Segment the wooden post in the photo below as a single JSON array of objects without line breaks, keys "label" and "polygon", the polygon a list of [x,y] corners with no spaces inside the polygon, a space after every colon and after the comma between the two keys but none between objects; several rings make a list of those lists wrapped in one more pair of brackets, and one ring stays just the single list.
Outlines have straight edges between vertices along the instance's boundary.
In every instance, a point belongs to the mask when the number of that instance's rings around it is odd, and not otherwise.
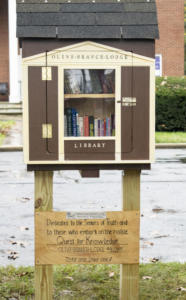
[{"label": "wooden post", "polygon": [[[124,175],[122,176],[123,196],[123,210],[140,210],[140,175],[141,171],[139,170],[126,170]],[[135,264],[131,265],[129,264],[125,264],[127,265],[121,265],[120,270],[120,300],[139,300],[139,264]]]},{"label": "wooden post", "polygon": [[[35,171],[35,213],[37,212],[44,211],[48,211],[52,210],[53,206],[53,172],[41,171]],[[53,268],[54,267],[45,265],[46,266],[39,266],[35,265],[35,300],[52,300],[53,288]]]}]

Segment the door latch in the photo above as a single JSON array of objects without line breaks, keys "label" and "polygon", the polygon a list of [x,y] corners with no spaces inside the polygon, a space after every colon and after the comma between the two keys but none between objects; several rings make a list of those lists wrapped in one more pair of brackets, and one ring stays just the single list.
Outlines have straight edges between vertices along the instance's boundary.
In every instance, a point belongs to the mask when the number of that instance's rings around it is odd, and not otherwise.
[{"label": "door latch", "polygon": [[124,106],[136,106],[136,102],[137,102],[136,98],[132,97],[122,97],[122,100],[121,101],[117,101],[117,103],[121,103],[123,107]]}]

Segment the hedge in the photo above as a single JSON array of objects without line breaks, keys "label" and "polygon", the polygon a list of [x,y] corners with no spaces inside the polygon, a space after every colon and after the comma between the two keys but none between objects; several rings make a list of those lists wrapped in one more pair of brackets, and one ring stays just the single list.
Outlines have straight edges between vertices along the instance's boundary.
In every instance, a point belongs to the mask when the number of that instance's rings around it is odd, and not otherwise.
[{"label": "hedge", "polygon": [[177,78],[173,77],[158,77],[156,80],[156,131],[186,131],[186,77],[181,77]]}]

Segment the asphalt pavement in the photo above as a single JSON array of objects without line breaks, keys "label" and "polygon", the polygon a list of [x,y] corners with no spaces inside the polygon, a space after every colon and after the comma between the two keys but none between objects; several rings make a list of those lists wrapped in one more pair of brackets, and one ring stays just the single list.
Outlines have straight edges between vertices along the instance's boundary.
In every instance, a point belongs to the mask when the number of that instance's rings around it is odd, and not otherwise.
[{"label": "asphalt pavement", "polygon": [[[164,262],[173,261],[186,262],[186,203],[185,199],[186,181],[186,149],[158,149],[156,152],[156,163],[152,165],[152,171],[142,171],[141,182],[141,237],[140,258],[141,262],[149,262],[154,258]],[[23,152],[0,152],[0,189],[1,193],[0,210],[0,266],[4,265],[13,264],[14,266],[23,265],[34,265],[34,176],[33,172],[27,172],[26,167],[23,162]],[[89,179],[85,178],[81,178],[77,171],[62,171],[60,172],[55,172],[54,181],[54,210],[59,211],[116,211],[121,210],[121,171],[102,171],[100,178]]]}]

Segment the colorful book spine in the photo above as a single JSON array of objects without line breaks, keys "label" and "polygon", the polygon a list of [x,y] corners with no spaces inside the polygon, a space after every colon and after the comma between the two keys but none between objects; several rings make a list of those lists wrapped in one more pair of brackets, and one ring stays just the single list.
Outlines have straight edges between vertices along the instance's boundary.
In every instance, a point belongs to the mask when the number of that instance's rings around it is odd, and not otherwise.
[{"label": "colorful book spine", "polygon": [[84,136],[89,136],[89,117],[88,116],[84,116]]},{"label": "colorful book spine", "polygon": [[100,138],[101,134],[101,121],[102,120],[98,119],[98,135]]},{"label": "colorful book spine", "polygon": [[77,136],[77,116],[76,118],[77,113],[75,109],[72,108],[72,136]]},{"label": "colorful book spine", "polygon": [[64,136],[67,137],[68,136],[67,129],[67,116],[65,113],[64,118]]},{"label": "colorful book spine", "polygon": [[104,118],[104,136],[106,136],[106,118]]},{"label": "colorful book spine", "polygon": [[79,117],[79,133],[80,135],[78,136],[84,136],[84,130],[83,117]]},{"label": "colorful book spine", "polygon": [[67,136],[72,136],[72,112],[71,108],[67,108],[65,111],[67,118]]},{"label": "colorful book spine", "polygon": [[108,121],[108,136],[111,136],[111,118],[109,116]]},{"label": "colorful book spine", "polygon": [[94,120],[94,136],[98,137],[96,136],[98,136],[98,120],[96,117]]},{"label": "colorful book spine", "polygon": [[113,113],[110,117],[106,117],[102,119],[100,118],[94,118],[94,116],[88,116],[80,117],[76,109],[72,108],[67,108],[65,109],[64,122],[64,136],[67,137],[73,136],[76,137],[90,136],[95,137],[110,136],[115,136],[115,116]]},{"label": "colorful book spine", "polygon": [[104,120],[101,120],[101,136],[104,136]]},{"label": "colorful book spine", "polygon": [[79,115],[80,114],[76,113],[76,130],[77,136],[80,136],[80,130],[79,119]]},{"label": "colorful book spine", "polygon": [[109,136],[109,118],[106,118],[106,136]]},{"label": "colorful book spine", "polygon": [[94,117],[93,116],[89,116],[89,136],[94,136]]},{"label": "colorful book spine", "polygon": [[111,116],[111,136],[115,136],[115,116],[113,113]]}]

